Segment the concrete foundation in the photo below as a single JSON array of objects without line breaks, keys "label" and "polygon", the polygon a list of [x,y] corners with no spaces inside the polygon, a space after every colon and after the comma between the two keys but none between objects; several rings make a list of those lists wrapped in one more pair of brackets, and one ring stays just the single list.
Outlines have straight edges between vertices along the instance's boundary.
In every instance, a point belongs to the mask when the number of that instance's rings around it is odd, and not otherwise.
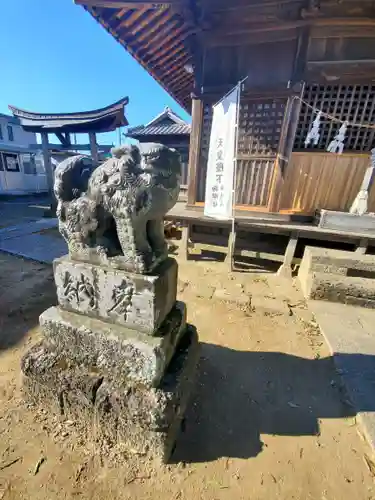
[{"label": "concrete foundation", "polygon": [[375,427],[374,394],[375,352],[375,338],[373,334],[375,317],[374,311],[356,307],[348,307],[341,304],[318,301],[310,301],[309,306],[315,317],[326,340],[335,365],[345,386],[347,396],[353,407],[353,411],[356,415],[356,420],[360,427],[360,431],[367,439],[374,452],[375,450]]},{"label": "concrete foundation", "polygon": [[304,253],[299,272],[299,276],[313,271],[334,274],[338,274],[346,276],[351,271],[360,271],[370,273],[374,273],[375,278],[375,261],[374,256],[355,253],[337,250],[313,247],[306,247]]},{"label": "concrete foundation", "polygon": [[363,307],[375,308],[375,281],[363,278],[341,277],[324,273],[313,273],[309,278],[305,288],[307,292],[307,298],[315,300],[327,300],[333,302],[338,302],[353,305],[359,305]]},{"label": "concrete foundation", "polygon": [[306,248],[299,272],[298,277],[304,294],[307,299],[322,300],[360,306],[370,308],[375,308],[375,260],[373,256],[356,253],[316,248]]}]

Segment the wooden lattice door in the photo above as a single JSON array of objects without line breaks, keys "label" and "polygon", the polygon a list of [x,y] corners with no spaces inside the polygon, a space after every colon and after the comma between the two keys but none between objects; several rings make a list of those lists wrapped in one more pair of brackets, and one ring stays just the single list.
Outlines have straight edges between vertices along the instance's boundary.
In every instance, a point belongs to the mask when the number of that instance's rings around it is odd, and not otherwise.
[{"label": "wooden lattice door", "polygon": [[[273,98],[251,99],[242,96],[240,105],[237,162],[236,204],[245,207],[260,207],[267,211],[274,171],[284,119],[287,98]],[[200,156],[197,182],[196,201],[200,202],[204,200],[209,143],[212,120],[212,105],[205,104],[203,114],[202,133],[200,147]]]},{"label": "wooden lattice door", "polygon": [[[336,85],[310,84],[305,86],[303,98],[309,105],[302,104],[294,144],[293,151],[326,151],[329,144],[337,133],[341,125],[339,121],[334,121],[323,116],[321,120],[319,141],[317,145],[311,144],[306,148],[305,140],[318,109],[322,109],[326,113],[334,116],[342,121],[346,120],[352,123],[373,124],[375,120],[375,85]],[[344,151],[357,152],[361,153],[371,151],[375,143],[375,129],[361,127],[349,126],[345,136]]]},{"label": "wooden lattice door", "polygon": [[236,204],[243,206],[263,207],[267,211],[276,158],[278,151],[283,123],[287,98],[274,98],[250,99],[243,97],[241,101],[239,123],[238,152],[236,192]]}]

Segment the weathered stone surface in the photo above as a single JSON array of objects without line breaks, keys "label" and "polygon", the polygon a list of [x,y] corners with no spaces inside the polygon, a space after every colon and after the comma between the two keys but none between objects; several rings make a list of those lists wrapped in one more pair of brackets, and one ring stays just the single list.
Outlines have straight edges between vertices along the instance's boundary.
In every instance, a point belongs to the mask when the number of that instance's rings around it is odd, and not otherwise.
[{"label": "weathered stone surface", "polygon": [[305,299],[327,300],[372,308],[374,307],[375,293],[374,279],[375,275],[375,261],[373,256],[349,252],[319,248],[306,247],[298,276]]},{"label": "weathered stone surface", "polygon": [[57,211],[60,232],[67,242],[70,256],[75,260],[92,262],[109,266],[109,259],[116,257],[118,266],[128,271],[144,274],[151,271],[168,256],[167,245],[165,241],[163,227],[163,217],[177,202],[180,186],[181,161],[178,152],[160,144],[142,145],[142,151],[136,146],[123,146],[112,151],[114,156],[95,169],[92,160],[81,155],[66,159],[56,168],[54,190],[58,202]]},{"label": "weathered stone surface", "polygon": [[358,305],[370,308],[374,308],[375,304],[375,281],[371,279],[342,276],[331,274],[312,272],[308,276],[304,283],[304,291],[306,298],[317,300],[327,300],[333,302],[340,302],[345,304]]},{"label": "weathered stone surface", "polygon": [[127,387],[141,383],[147,386],[157,386],[174,352],[176,346],[185,329],[186,323],[186,306],[181,302],[177,302],[158,332],[158,336],[150,337],[131,329],[117,325],[113,325],[53,307],[44,312],[40,318],[41,327],[45,338],[52,351],[74,366],[86,366],[105,375],[115,381],[117,385]]},{"label": "weathered stone surface", "polygon": [[174,259],[170,258],[161,263],[152,275],[143,275],[131,273],[113,268],[75,261],[66,256],[54,261],[54,273],[58,299],[60,306],[64,309],[102,319],[109,322],[124,325],[148,334],[154,334],[174,305],[176,300],[177,286],[177,263]]},{"label": "weathered stone surface", "polygon": [[112,440],[126,443],[129,448],[139,453],[146,453],[165,462],[167,461],[173,449],[195,380],[196,369],[199,357],[199,347],[197,334],[195,328],[189,325],[185,334],[169,367],[157,389],[143,390],[140,386],[133,391],[120,391],[115,389],[111,383],[103,382],[97,393],[96,402],[96,413],[97,427]]},{"label": "weathered stone surface", "polygon": [[374,451],[375,445],[374,383],[375,363],[375,343],[374,328],[375,312],[361,308],[347,306],[342,304],[319,301],[312,301],[308,303],[315,316],[321,331],[326,340],[336,368],[339,372],[346,390],[347,396],[353,405],[353,414],[356,414],[356,418],[359,428],[365,436]]},{"label": "weathered stone surface", "polygon": [[27,400],[32,403],[50,408],[55,413],[60,414],[63,412],[62,397],[62,392],[55,378],[52,378],[54,369],[62,359],[55,353],[47,350],[42,341],[32,347],[23,357],[21,361],[21,368],[23,375],[23,386],[22,388]]},{"label": "weathered stone surface", "polygon": [[67,361],[62,352],[57,354],[45,341],[36,345],[22,359],[22,370],[24,374],[23,390],[31,401],[57,412],[84,422],[88,429],[95,425],[95,429],[115,442],[120,441],[130,449],[166,461],[172,451],[194,383],[194,377],[199,356],[199,344],[195,328],[188,325],[173,357],[158,387],[147,387],[142,384],[122,386],[104,371],[100,372],[94,366],[77,366]]},{"label": "weathered stone surface", "polygon": [[23,382],[23,389],[32,403],[45,406],[47,404],[55,413],[67,414],[70,408],[81,414],[85,410],[90,410],[95,400],[97,390],[104,377],[92,367],[86,368],[81,368],[69,363],[63,355],[52,350],[50,346],[42,341],[31,348],[22,359],[21,366],[24,375]]},{"label": "weathered stone surface", "polygon": [[333,274],[346,275],[348,274],[348,270],[368,272],[369,273],[373,272],[375,277],[375,259],[370,255],[364,255],[352,252],[314,247],[306,247],[304,253],[300,268],[299,275],[304,275],[313,271]]},{"label": "weathered stone surface", "polygon": [[375,299],[368,299],[349,296],[346,296],[345,300],[345,304],[350,305],[357,306],[369,309],[375,309]]}]

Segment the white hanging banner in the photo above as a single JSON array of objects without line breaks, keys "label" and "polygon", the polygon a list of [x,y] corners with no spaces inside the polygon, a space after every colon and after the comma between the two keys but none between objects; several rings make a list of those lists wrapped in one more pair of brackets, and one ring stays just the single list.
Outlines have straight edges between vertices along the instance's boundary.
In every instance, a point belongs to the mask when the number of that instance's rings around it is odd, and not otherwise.
[{"label": "white hanging banner", "polygon": [[206,178],[206,185],[204,215],[221,220],[233,219],[233,183],[235,159],[236,129],[237,110],[240,85],[238,85],[217,104],[213,108],[213,115],[208,158]]}]

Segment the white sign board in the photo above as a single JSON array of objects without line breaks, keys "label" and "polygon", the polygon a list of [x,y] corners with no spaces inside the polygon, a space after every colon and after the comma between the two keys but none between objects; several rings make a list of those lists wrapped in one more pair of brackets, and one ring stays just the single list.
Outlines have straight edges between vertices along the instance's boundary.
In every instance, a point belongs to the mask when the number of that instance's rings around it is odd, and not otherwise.
[{"label": "white sign board", "polygon": [[213,107],[213,116],[207,167],[204,215],[214,218],[224,220],[232,219],[233,206],[233,185],[237,113],[239,86],[238,86],[221,101]]}]

